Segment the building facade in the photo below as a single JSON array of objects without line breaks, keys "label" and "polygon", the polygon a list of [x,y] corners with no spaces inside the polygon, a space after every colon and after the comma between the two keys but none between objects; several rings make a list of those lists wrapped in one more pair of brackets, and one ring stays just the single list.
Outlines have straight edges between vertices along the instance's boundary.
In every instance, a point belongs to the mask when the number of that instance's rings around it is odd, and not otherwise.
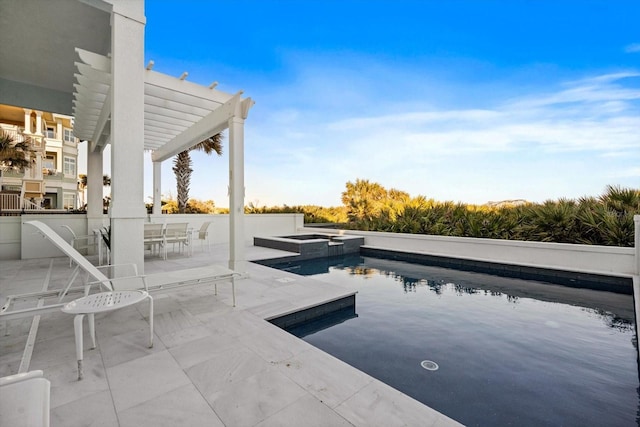
[{"label": "building facade", "polygon": [[25,209],[29,210],[52,209],[60,209],[69,210],[78,208],[78,140],[73,133],[73,117],[64,115],[4,105],[0,105],[0,130],[11,135],[16,142],[28,140],[35,153],[35,160],[30,167],[23,171],[2,170],[0,180],[0,209]]}]

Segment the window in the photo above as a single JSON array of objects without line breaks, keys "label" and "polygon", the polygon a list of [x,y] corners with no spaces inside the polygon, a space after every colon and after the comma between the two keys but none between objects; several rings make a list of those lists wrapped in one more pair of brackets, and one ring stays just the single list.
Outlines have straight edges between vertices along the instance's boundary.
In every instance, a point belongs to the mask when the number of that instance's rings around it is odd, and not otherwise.
[{"label": "window", "polygon": [[48,138],[53,139],[55,139],[55,128],[53,127],[47,127],[46,130],[45,136]]},{"label": "window", "polygon": [[51,174],[56,172],[56,155],[48,152],[42,162],[43,174]]},{"label": "window", "polygon": [[68,128],[64,128],[63,133],[63,138],[65,142],[75,142],[75,138],[73,132],[73,130]]},{"label": "window", "polygon": [[76,173],[76,162],[75,158],[68,157],[64,157],[64,160],[63,171],[65,175],[71,175],[75,177]]},{"label": "window", "polygon": [[71,193],[65,193],[63,196],[63,209],[75,209],[75,194]]},{"label": "window", "polygon": [[64,128],[63,133],[63,137],[64,141],[69,142],[76,142],[76,138],[74,134],[73,129],[69,128]]}]

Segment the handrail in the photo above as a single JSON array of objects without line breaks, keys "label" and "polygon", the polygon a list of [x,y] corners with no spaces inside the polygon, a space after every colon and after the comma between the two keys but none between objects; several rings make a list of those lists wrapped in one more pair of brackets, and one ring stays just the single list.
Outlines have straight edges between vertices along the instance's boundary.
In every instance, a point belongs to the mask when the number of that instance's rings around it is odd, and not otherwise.
[{"label": "handrail", "polygon": [[26,199],[21,199],[20,194],[0,193],[0,210],[24,210],[28,211],[43,210],[45,209],[43,207]]},{"label": "handrail", "polygon": [[26,199],[22,199],[22,209],[27,210],[43,210],[45,209],[41,206]]}]

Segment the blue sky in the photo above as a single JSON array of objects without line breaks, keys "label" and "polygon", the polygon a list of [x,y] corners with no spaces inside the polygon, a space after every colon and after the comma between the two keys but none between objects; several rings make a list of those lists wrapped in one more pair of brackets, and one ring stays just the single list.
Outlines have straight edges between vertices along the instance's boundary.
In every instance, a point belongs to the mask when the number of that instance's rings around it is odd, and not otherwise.
[{"label": "blue sky", "polygon": [[[365,179],[418,196],[471,203],[511,199],[543,200],[602,194],[608,184],[640,188],[640,1],[386,1],[380,0],[210,1],[184,0],[180,2],[146,0],[145,63],[154,59],[154,70],[176,76],[189,71],[188,80],[205,85],[218,80],[220,90],[233,93],[241,89],[256,102],[245,124],[245,202],[262,206],[311,204],[337,206],[347,181]],[[195,153],[190,197],[214,200],[217,206],[227,206],[228,149],[225,138],[223,158]],[[175,196],[175,182],[170,162],[164,162],[162,194]],[[148,161],[144,196],[152,195],[151,167]]]}]

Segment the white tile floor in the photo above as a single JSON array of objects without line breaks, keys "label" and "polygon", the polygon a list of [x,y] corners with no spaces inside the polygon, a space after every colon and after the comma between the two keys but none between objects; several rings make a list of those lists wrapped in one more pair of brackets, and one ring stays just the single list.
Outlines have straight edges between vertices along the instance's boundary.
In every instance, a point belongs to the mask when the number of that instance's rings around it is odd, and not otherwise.
[{"label": "white tile floor", "polygon": [[[250,263],[250,277],[236,282],[237,307],[231,307],[230,285],[218,284],[218,295],[214,295],[213,286],[202,285],[154,295],[154,348],[147,348],[148,321],[144,304],[100,315],[96,319],[97,348],[90,351],[88,335],[85,339],[85,379],[77,381],[72,317],[59,312],[42,316],[29,370],[42,369],[51,383],[51,426],[367,426],[444,426],[459,424],[263,320],[268,317],[320,303],[350,293],[348,289]],[[59,285],[70,272],[66,258],[0,262],[0,295],[40,290],[51,265],[51,285]],[[31,322],[25,321],[0,322],[0,376],[17,373]],[[167,261],[148,256],[145,261],[146,273],[176,270],[211,263],[225,264],[227,248],[216,245],[209,253],[197,249],[192,257],[170,252]],[[247,247],[248,259],[260,259],[284,254],[267,248]]]}]

